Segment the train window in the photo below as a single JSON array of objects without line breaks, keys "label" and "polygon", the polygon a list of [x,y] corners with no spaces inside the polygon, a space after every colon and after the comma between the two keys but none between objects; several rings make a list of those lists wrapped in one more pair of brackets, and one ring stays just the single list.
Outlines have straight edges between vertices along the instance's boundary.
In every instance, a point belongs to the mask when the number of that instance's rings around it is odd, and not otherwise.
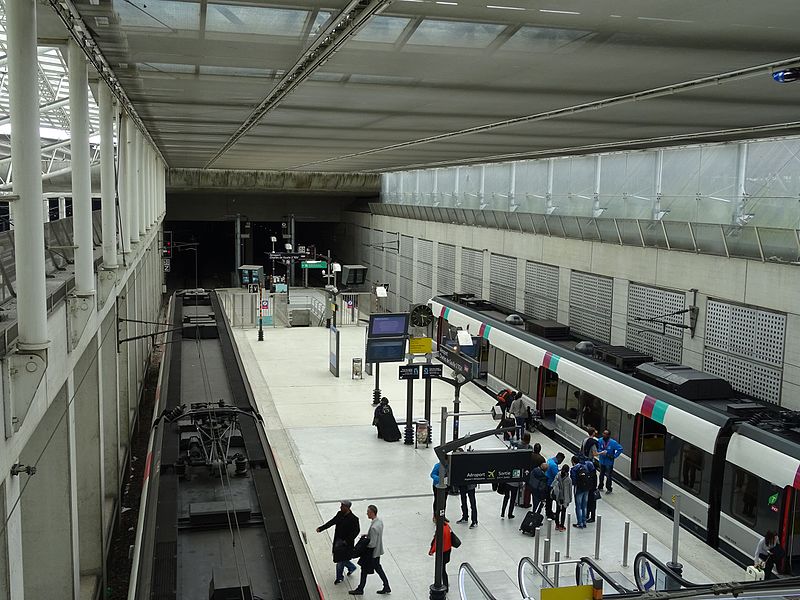
[{"label": "train window", "polygon": [[557,414],[564,418],[569,420],[574,423],[578,423],[580,415],[580,403],[579,399],[580,393],[579,389],[563,381],[559,381],[558,385],[557,408]]},{"label": "train window", "polygon": [[507,354],[505,363],[504,380],[510,386],[514,388],[518,388],[519,378],[519,372],[520,360],[516,357],[510,354]]},{"label": "train window", "polygon": [[488,356],[488,373],[494,373],[494,367],[496,359],[496,349],[494,346],[490,346]]},{"label": "train window", "polygon": [[730,498],[729,506],[723,505],[723,509],[736,519],[746,524],[760,533],[770,530],[777,531],[779,527],[782,490],[778,487],[750,472],[727,463],[724,478],[723,498]]},{"label": "train window", "polygon": [[500,349],[496,349],[496,354],[495,358],[494,369],[492,369],[492,374],[496,377],[502,380],[505,374],[504,372],[506,353]]},{"label": "train window", "polygon": [[601,432],[604,424],[603,409],[603,401],[587,392],[579,391],[578,398],[580,403],[581,419],[581,425],[585,428],[592,427]]},{"label": "train window", "polygon": [[709,498],[712,456],[710,454],[695,446],[673,435],[667,434],[664,461],[665,466],[664,477],[674,485],[707,502]]},{"label": "train window", "polygon": [[[531,365],[526,362],[522,361],[520,365],[519,388],[525,395],[531,396]],[[536,388],[533,387],[534,393]]]},{"label": "train window", "polygon": [[610,404],[606,403],[606,417],[603,429],[608,429],[611,435],[611,437],[619,441],[619,438],[622,420],[622,410]]}]

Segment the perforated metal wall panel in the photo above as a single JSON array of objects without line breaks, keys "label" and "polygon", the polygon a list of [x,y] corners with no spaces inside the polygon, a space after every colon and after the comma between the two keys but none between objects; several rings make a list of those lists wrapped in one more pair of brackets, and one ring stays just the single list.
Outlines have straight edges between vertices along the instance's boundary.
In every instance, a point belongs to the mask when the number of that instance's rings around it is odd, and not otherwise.
[{"label": "perforated metal wall panel", "polygon": [[418,303],[427,302],[433,295],[432,287],[433,265],[433,243],[431,240],[417,239],[417,251],[416,255],[417,277],[414,301]]},{"label": "perforated metal wall panel", "polygon": [[613,279],[572,270],[570,282],[569,313],[570,325],[571,330],[599,341],[610,343],[613,288]]},{"label": "perforated metal wall panel", "polygon": [[[398,280],[397,276],[398,268],[398,253],[391,244],[387,244],[385,251],[385,279],[390,285],[387,296],[386,306],[388,311],[397,311],[397,291]],[[392,241],[398,238],[396,233],[386,232],[386,237],[385,241]]]},{"label": "perforated metal wall panel", "polygon": [[461,281],[460,292],[465,293],[472,293],[478,298],[482,297],[483,267],[483,251],[466,248],[462,248]]},{"label": "perforated metal wall panel", "polygon": [[438,268],[437,293],[442,294],[451,294],[455,292],[455,264],[456,250],[455,246],[439,242],[437,251],[438,255]]},{"label": "perforated metal wall panel", "polygon": [[370,228],[360,227],[360,250],[359,263],[366,267],[370,267],[372,258],[372,231]]},{"label": "perforated metal wall panel", "polygon": [[413,280],[414,237],[402,235],[400,242],[399,270],[400,278],[398,294],[398,299],[399,303],[398,310],[402,311],[406,311],[414,299]]},{"label": "perforated metal wall panel", "polygon": [[707,306],[705,337],[704,368],[729,380],[735,389],[769,401],[779,403],[781,386],[786,322],[786,315],[749,307],[709,300]]},{"label": "perforated metal wall panel", "polygon": [[489,298],[491,302],[510,310],[516,310],[517,258],[496,254],[491,254],[490,259],[490,289]]},{"label": "perforated metal wall panel", "polygon": [[384,253],[383,248],[384,232],[381,230],[372,230],[372,239],[374,244],[372,250],[372,260],[371,269],[369,273],[369,279],[376,283],[385,283],[384,278]]},{"label": "perforated metal wall panel", "polygon": [[636,284],[630,284],[628,288],[628,297],[626,346],[650,355],[659,360],[678,363],[682,363],[683,329],[650,321],[637,319],[656,319],[668,323],[683,324],[687,317],[683,314],[677,315],[670,314],[685,310],[685,294],[669,290]]},{"label": "perforated metal wall panel", "polygon": [[546,319],[557,320],[558,310],[559,268],[556,266],[527,261],[526,266],[525,289],[525,314],[538,319]]}]

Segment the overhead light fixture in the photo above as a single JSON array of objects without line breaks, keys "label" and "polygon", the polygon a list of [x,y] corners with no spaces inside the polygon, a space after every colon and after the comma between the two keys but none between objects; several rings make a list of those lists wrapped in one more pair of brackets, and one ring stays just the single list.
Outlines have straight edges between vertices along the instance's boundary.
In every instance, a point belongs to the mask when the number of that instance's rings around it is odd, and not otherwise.
[{"label": "overhead light fixture", "polygon": [[377,286],[375,290],[376,296],[379,298],[385,298],[389,295],[385,287],[381,286]]},{"label": "overhead light fixture", "polygon": [[782,83],[789,83],[793,82],[800,81],[800,67],[795,67],[773,72],[772,76],[775,82]]}]

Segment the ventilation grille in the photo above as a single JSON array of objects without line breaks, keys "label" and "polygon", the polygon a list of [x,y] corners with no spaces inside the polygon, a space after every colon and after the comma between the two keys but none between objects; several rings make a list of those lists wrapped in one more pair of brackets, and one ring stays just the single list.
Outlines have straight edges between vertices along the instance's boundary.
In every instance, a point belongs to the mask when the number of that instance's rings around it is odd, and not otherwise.
[{"label": "ventilation grille", "polygon": [[455,293],[455,266],[456,248],[452,245],[440,243],[438,245],[438,280],[437,284],[438,288],[438,293],[447,295]]},{"label": "ventilation grille", "polygon": [[414,300],[418,303],[427,302],[432,296],[433,260],[433,241],[422,239],[417,239],[417,259],[416,263],[417,269],[417,281],[416,294]]},{"label": "ventilation grille", "polygon": [[525,286],[525,314],[532,316],[537,319],[544,319],[557,320],[558,312],[559,267],[528,261],[526,265]]},{"label": "ventilation grille", "polygon": [[663,327],[664,333],[662,335],[662,324],[648,321],[637,321],[636,318],[645,319],[657,318],[661,321],[668,323],[684,324],[685,314],[663,316],[685,310],[685,294],[636,284],[630,284],[628,290],[628,303],[626,341],[626,346],[652,356],[658,360],[680,364],[682,360],[683,329],[667,325]]},{"label": "ventilation grille", "polygon": [[517,258],[495,254],[490,255],[490,289],[489,298],[491,302],[514,312],[516,308]]},{"label": "ventilation grille", "polygon": [[572,331],[610,344],[613,283],[613,279],[572,270],[570,284],[569,309],[570,327]]},{"label": "ventilation grille", "polygon": [[413,300],[413,267],[414,245],[414,238],[410,236],[401,235],[399,271],[400,276],[399,287],[399,300],[400,304],[398,309],[402,311],[406,311]]},{"label": "ventilation grille", "polygon": [[460,289],[461,293],[472,293],[478,298],[482,297],[483,267],[483,251],[466,248],[462,248],[461,282]]}]

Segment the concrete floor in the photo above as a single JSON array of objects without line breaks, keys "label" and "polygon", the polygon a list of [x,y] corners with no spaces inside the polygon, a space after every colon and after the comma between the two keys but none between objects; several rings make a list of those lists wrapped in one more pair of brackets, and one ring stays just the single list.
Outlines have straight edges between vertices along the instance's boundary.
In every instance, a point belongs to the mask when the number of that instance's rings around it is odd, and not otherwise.
[{"label": "concrete floor", "polygon": [[[326,599],[344,598],[357,583],[357,575],[334,587],[334,565],[331,560],[332,528],[318,535],[314,529],[334,515],[341,499],[351,499],[363,531],[367,529],[366,506],[375,503],[385,524],[383,565],[392,587],[392,599],[427,599],[433,578],[433,558],[427,554],[433,533],[431,480],[429,474],[436,459],[432,448],[419,448],[378,440],[371,425],[373,377],[351,380],[351,358],[364,356],[364,327],[353,326],[341,328],[341,377],[335,378],[328,372],[328,330],[323,328],[265,329],[264,342],[257,342],[257,330],[235,330],[235,337],[252,386],[291,502],[320,586]],[[458,597],[455,584],[459,563],[469,562],[499,600],[518,600],[517,566],[521,557],[533,555],[533,539],[518,531],[525,509],[517,508],[515,520],[500,520],[501,497],[486,484],[478,489],[479,528],[471,530],[454,522],[460,517],[459,498],[449,497],[447,515],[464,544],[453,552],[449,570],[453,597]],[[619,488],[611,495],[604,495],[597,512],[603,517],[600,566],[622,579],[633,581],[632,568],[622,566],[624,521],[631,521],[629,565],[641,547],[642,531],[649,532],[649,551],[666,563],[670,558],[672,521]],[[695,582],[741,580],[742,570],[684,530],[680,540],[680,560],[685,566],[684,577]],[[381,373],[381,390],[390,400],[397,420],[405,419],[406,384],[397,380],[397,365],[385,365]],[[585,530],[572,529],[570,557],[577,558],[594,554],[595,532],[591,525]],[[491,397],[469,384],[462,389],[462,411],[488,411],[492,405]],[[439,381],[433,381],[433,415],[439,415],[443,405],[452,409],[453,388]],[[496,426],[487,415],[461,419],[461,436]],[[548,457],[563,449],[540,433],[533,436]],[[422,418],[424,389],[421,379],[415,388],[414,418]],[[381,584],[376,574],[367,580],[366,595],[374,597]],[[565,551],[565,533],[553,533],[552,550]],[[494,436],[480,441],[475,447],[501,447],[502,442]],[[573,565],[561,569],[562,583],[566,585],[574,572]],[[440,424],[433,423],[434,440],[439,440]]]}]

